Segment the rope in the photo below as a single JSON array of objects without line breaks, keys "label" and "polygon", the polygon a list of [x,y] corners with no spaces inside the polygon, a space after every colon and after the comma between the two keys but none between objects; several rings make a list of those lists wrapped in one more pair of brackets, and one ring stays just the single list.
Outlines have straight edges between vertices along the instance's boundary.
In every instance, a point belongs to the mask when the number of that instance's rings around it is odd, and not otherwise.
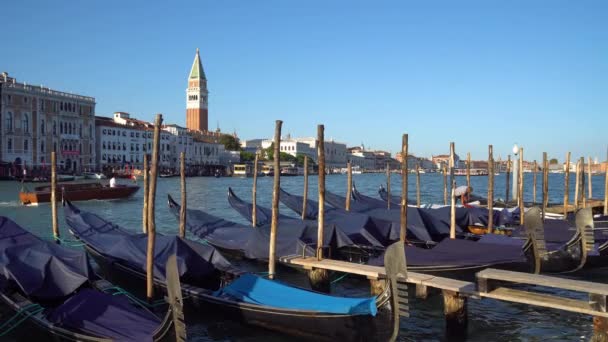
[{"label": "rope", "polygon": [[69,247],[81,247],[85,245],[84,243],[83,243],[79,240],[64,239],[64,238],[53,236],[55,235],[49,235],[51,236],[49,237],[55,241],[59,241],[60,243],[65,245]]},{"label": "rope", "polygon": [[344,273],[343,275],[332,281],[331,280],[331,284],[333,284],[337,283],[342,280],[347,276],[348,276],[348,273]]},{"label": "rope", "polygon": [[[0,337],[4,336],[9,333],[25,321],[30,317],[39,313],[45,309],[37,304],[33,303],[25,306],[21,308],[9,319],[0,325]],[[25,314],[21,318],[14,323],[13,323],[21,314]],[[10,325],[8,329],[5,328]],[[31,309],[33,311],[27,311]]]},{"label": "rope", "polygon": [[150,308],[158,307],[158,306],[166,304],[165,299],[160,299],[152,302],[151,304],[146,301],[140,299],[126,290],[117,286],[116,286],[105,289],[106,292],[114,291],[113,296],[120,295],[124,295],[130,300],[139,305]]}]

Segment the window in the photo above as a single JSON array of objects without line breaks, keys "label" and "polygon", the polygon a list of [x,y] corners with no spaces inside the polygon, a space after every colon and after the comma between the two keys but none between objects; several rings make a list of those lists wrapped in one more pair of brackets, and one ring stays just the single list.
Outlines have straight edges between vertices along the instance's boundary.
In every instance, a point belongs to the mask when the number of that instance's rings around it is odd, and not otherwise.
[{"label": "window", "polygon": [[44,120],[41,120],[41,134],[44,135],[45,133],[45,124]]},{"label": "window", "polygon": [[105,149],[106,149],[106,145],[105,140],[102,145],[102,148]]},{"label": "window", "polygon": [[7,148],[8,152],[12,152],[12,140],[10,137],[7,141]]},{"label": "window", "polygon": [[29,148],[29,142],[26,138],[23,143],[23,150],[27,152]]},{"label": "window", "polygon": [[40,146],[40,150],[43,154],[45,152],[45,148],[44,141],[41,141]]},{"label": "window", "polygon": [[22,128],[24,133],[29,133],[29,118],[27,113],[24,113],[23,116],[23,123]]},{"label": "window", "polygon": [[53,150],[56,154],[57,150],[57,144],[55,141],[53,144]]},{"label": "window", "polygon": [[89,137],[92,137],[93,136],[92,132],[92,128],[93,128],[91,124],[89,126]]},{"label": "window", "polygon": [[[7,131],[12,131],[13,129],[13,116],[12,112],[8,112],[6,119],[6,125]],[[9,97],[10,99],[10,94]]]},{"label": "window", "polygon": [[79,136],[82,137],[82,124],[80,124],[79,129]]},{"label": "window", "polygon": [[28,103],[28,97],[26,96],[24,96],[24,103]]},{"label": "window", "polygon": [[57,132],[56,127],[56,121],[53,121],[53,135],[56,135],[56,130]]}]

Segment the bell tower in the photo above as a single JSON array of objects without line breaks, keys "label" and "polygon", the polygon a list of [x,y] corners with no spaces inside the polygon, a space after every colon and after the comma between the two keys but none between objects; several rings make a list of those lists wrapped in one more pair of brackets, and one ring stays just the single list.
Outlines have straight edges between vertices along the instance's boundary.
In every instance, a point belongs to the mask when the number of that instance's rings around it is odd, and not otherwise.
[{"label": "bell tower", "polygon": [[202,65],[199,53],[199,49],[197,48],[193,64],[188,78],[187,99],[187,108],[186,127],[191,130],[200,131],[208,131],[208,101],[207,80]]}]

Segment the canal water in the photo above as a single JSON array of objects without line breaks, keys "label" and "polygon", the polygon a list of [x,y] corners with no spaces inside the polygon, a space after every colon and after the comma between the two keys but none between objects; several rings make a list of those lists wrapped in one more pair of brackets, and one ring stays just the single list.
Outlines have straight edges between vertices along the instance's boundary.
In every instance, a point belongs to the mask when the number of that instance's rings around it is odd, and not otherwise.
[{"label": "canal water", "polygon": [[[490,300],[469,300],[469,324],[467,341],[549,340],[558,341],[589,340],[592,332],[592,319],[588,316]],[[230,186],[242,199],[251,200],[252,178],[219,178],[198,177],[187,179],[188,208],[201,209],[226,219],[246,223],[228,204],[227,191]],[[246,327],[234,322],[220,318],[209,312],[199,317],[187,319],[189,341],[284,341],[292,338],[257,328]],[[410,318],[401,320],[401,341],[419,341],[450,340],[449,336],[445,336],[441,296],[432,296],[424,301],[410,299]],[[49,203],[36,206],[23,206],[19,204],[18,195],[21,183],[6,181],[0,183],[0,215],[8,216],[22,226],[44,238],[51,239],[51,212]],[[141,231],[142,191],[138,191],[132,198],[122,200],[78,202],[79,206],[85,210],[94,212],[126,228]],[[177,234],[178,221],[170,214],[166,204],[167,194],[180,199],[179,178],[163,178],[158,180],[156,203],[156,230],[166,234]],[[441,174],[427,173],[421,175],[421,197],[423,203],[443,203],[443,178]],[[343,278],[336,276],[332,293],[354,296],[365,296],[370,289],[365,281],[347,276]],[[379,186],[386,183],[386,176],[382,174],[360,174],[352,177],[360,192],[376,197]],[[549,174],[549,202],[563,202],[564,174]],[[272,177],[260,177],[258,181],[258,205],[270,207],[272,192]],[[326,178],[326,186],[329,191],[341,194],[346,193],[346,175],[331,175]],[[303,177],[282,177],[281,186],[289,192],[301,194],[303,187]],[[279,268],[279,279],[302,286],[308,286],[303,274]],[[485,197],[487,193],[487,176],[470,177],[474,193]],[[593,198],[604,198],[604,175],[593,176]],[[583,275],[583,279],[606,283],[608,279],[608,268]],[[495,198],[505,198],[505,173],[495,177]],[[524,176],[525,186],[524,200],[532,201],[532,174],[527,172]],[[236,261],[239,265],[252,271],[265,271],[265,265]],[[409,174],[409,198],[415,198],[416,190],[415,175]],[[317,178],[312,176],[309,185],[309,197],[316,200]],[[398,194],[400,187],[400,175],[393,173],[391,185],[393,193]],[[59,214],[60,231],[63,237],[69,237],[60,207]],[[20,340],[27,332],[18,330],[10,336],[2,339]],[[541,174],[538,174],[537,195],[536,201],[540,203],[542,192]],[[574,174],[571,174],[570,199],[574,197]],[[294,215],[287,207],[280,205],[281,214]],[[466,184],[466,177],[456,177],[457,185]],[[2,314],[0,320],[6,319],[6,315]],[[370,335],[369,340],[374,341],[374,337]],[[568,294],[576,298],[577,294]]]}]

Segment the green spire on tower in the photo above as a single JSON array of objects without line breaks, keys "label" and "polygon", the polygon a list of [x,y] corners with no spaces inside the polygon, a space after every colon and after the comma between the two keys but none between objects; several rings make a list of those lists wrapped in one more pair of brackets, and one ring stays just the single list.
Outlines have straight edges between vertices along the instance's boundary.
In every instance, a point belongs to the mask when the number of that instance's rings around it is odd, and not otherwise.
[{"label": "green spire on tower", "polygon": [[199,53],[199,49],[197,47],[195,57],[191,70],[190,74],[189,79],[201,79],[206,80],[206,77],[202,65]]}]

